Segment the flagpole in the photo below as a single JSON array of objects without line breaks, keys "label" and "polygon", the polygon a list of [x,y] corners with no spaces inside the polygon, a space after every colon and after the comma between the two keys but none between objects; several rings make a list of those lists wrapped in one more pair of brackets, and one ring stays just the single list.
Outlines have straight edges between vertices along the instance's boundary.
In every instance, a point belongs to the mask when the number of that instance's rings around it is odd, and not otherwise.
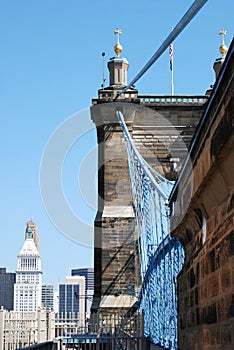
[{"label": "flagpole", "polygon": [[[171,77],[171,94],[173,97],[174,93],[174,51],[173,42],[170,43],[169,51],[170,61]],[[173,25],[171,28],[171,31],[173,31]]]},{"label": "flagpole", "polygon": [[174,59],[173,55],[174,57],[173,48],[173,43],[170,43],[169,50],[170,63],[171,77],[171,95],[174,95],[174,64],[173,59]]},{"label": "flagpole", "polygon": [[176,26],[174,30],[170,33],[159,48],[153,55],[140,71],[130,83],[117,93],[117,95],[116,99],[135,84],[146,72],[155,62],[162,54],[168,47],[168,46],[184,29],[187,25],[195,16],[198,13],[208,0],[195,0],[195,1]]},{"label": "flagpole", "polygon": [[174,93],[174,65],[173,58],[172,56],[171,63],[171,94],[173,97]]}]

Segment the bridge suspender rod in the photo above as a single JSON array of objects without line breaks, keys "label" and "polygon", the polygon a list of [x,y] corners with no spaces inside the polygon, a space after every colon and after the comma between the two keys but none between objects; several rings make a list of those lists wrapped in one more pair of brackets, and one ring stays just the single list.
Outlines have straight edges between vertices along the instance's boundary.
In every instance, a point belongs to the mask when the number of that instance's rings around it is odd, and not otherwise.
[{"label": "bridge suspender rod", "polygon": [[156,61],[175,39],[183,30],[204,5],[208,0],[196,0],[182,18],[176,26],[170,33],[168,36],[159,48],[154,54],[151,58],[142,69],[130,83],[124,88],[120,91],[118,92],[117,97],[124,93],[127,89],[131,88],[143,75],[153,64]]}]

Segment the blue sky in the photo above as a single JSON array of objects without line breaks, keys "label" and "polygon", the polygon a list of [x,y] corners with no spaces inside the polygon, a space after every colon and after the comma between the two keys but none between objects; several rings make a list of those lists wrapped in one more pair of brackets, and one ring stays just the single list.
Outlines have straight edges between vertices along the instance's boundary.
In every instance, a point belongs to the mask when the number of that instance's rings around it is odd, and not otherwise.
[{"label": "blue sky", "polygon": [[[25,222],[31,218],[38,224],[43,268],[43,282],[57,285],[58,281],[63,282],[72,268],[93,266],[93,251],[91,247],[84,247],[67,238],[53,225],[44,208],[40,192],[39,177],[42,154],[51,136],[60,125],[71,116],[77,113],[81,125],[86,124],[88,129],[94,127],[85,110],[90,106],[92,97],[96,97],[101,84],[102,74],[102,52],[106,51],[106,61],[114,56],[113,47],[115,43],[114,29],[119,26],[123,32],[120,39],[123,47],[122,56],[126,56],[130,64],[128,76],[130,81],[148,60],[194,1],[159,1],[153,0],[143,1],[135,0],[110,2],[105,0],[100,1],[60,0],[2,0],[0,15],[0,88],[1,146],[0,221],[1,227],[0,266],[6,266],[9,271],[15,271],[17,255],[24,241]],[[228,47],[232,39],[234,26],[233,15],[234,6],[232,0],[210,0],[174,42],[174,70],[175,94],[203,94],[214,81],[213,61],[220,56],[218,49],[221,41],[218,31],[223,27],[228,31],[225,40]],[[95,216],[95,208],[91,208],[81,196],[79,192],[77,177],[77,170],[91,148],[97,149],[94,128],[75,143],[68,154],[64,164],[63,186],[71,209],[91,227]],[[169,56],[167,51],[136,85],[141,94],[170,94],[170,82]],[[93,182],[95,185],[95,164],[92,165]],[[94,192],[92,200],[94,203],[96,196]],[[108,79],[107,69],[104,73]]]}]

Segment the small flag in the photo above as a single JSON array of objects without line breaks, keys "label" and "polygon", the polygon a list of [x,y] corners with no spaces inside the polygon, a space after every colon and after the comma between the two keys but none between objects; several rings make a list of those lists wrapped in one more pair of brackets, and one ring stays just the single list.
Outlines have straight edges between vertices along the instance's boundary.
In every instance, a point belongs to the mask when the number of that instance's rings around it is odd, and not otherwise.
[{"label": "small flag", "polygon": [[172,72],[173,66],[173,43],[171,43],[169,49],[170,63],[170,69]]}]

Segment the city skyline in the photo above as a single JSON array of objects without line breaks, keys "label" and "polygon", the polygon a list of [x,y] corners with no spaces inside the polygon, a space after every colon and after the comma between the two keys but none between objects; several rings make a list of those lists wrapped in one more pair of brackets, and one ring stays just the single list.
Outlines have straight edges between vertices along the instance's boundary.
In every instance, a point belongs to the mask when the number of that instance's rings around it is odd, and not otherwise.
[{"label": "city skyline", "polygon": [[[30,218],[37,223],[40,237],[43,277],[43,284],[53,284],[56,288],[74,268],[93,267],[93,247],[85,247],[72,241],[59,232],[47,215],[40,196],[39,178],[40,164],[43,151],[54,130],[70,116],[90,106],[92,97],[96,97],[102,82],[102,52],[106,52],[104,65],[114,55],[113,48],[115,43],[114,30],[118,25],[122,30],[121,41],[123,48],[122,56],[128,59],[130,66],[128,75],[130,81],[158,47],[193,2],[189,1],[179,4],[169,1],[159,4],[154,1],[148,1],[144,6],[139,2],[120,3],[118,14],[112,9],[107,1],[91,4],[94,11],[90,12],[90,3],[80,3],[73,1],[58,4],[56,1],[35,3],[26,0],[19,3],[12,1],[4,2],[0,27],[2,51],[0,69],[1,82],[0,86],[2,99],[1,116],[3,131],[1,141],[2,158],[1,191],[1,223],[4,239],[1,249],[1,258],[0,265],[15,273],[18,253],[23,243],[26,223]],[[220,56],[218,49],[221,42],[218,32],[223,26],[227,31],[225,42],[228,47],[232,39],[233,27],[233,5],[231,1],[223,1],[223,7],[213,1],[209,1],[174,43],[175,94],[204,94],[214,82],[213,62]],[[82,198],[77,185],[77,168],[90,150],[96,147],[95,130],[91,120],[86,120],[87,125],[92,128],[91,132],[74,144],[67,158],[63,184],[67,199],[73,210],[92,226],[97,208],[90,208]],[[141,94],[170,94],[169,48],[160,59],[138,83],[136,87]],[[109,78],[105,67],[106,87]],[[225,15],[223,21],[220,11]]]}]

